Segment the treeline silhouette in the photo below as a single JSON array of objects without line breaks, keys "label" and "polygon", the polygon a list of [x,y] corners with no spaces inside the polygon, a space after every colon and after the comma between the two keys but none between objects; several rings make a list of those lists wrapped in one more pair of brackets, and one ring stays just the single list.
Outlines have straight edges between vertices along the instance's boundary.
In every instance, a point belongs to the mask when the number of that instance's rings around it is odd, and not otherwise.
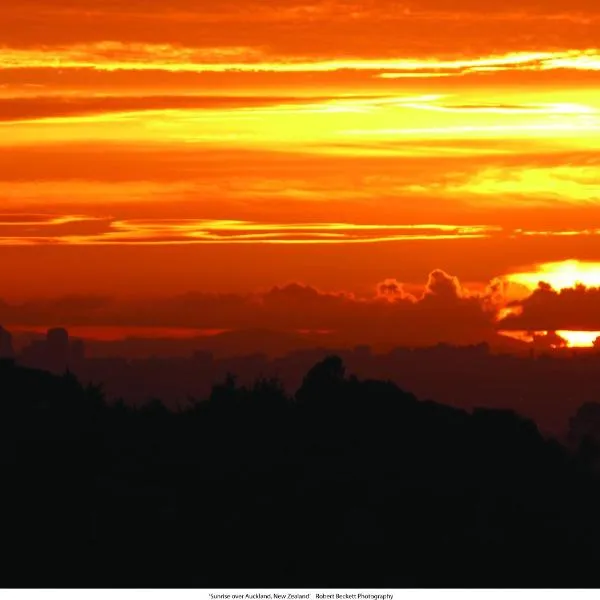
[{"label": "treeline silhouette", "polygon": [[[439,402],[467,410],[483,405],[490,408],[511,409],[535,421],[542,433],[566,439],[569,419],[581,404],[600,398],[600,348],[544,349],[525,346],[526,351],[518,354],[496,352],[486,343],[458,346],[443,343],[415,348],[397,347],[380,354],[367,345],[342,348],[317,345],[272,355],[259,352],[260,341],[281,339],[281,333],[264,331],[230,331],[226,340],[230,354],[223,356],[194,345],[202,343],[198,338],[189,340],[180,348],[180,340],[121,339],[125,349],[130,342],[144,356],[135,358],[127,355],[87,355],[91,341],[71,338],[66,328],[54,328],[15,351],[12,333],[0,327],[0,358],[14,358],[20,365],[61,374],[68,368],[83,383],[101,381],[108,401],[123,397],[127,403],[139,405],[157,396],[167,407],[174,409],[186,403],[189,396],[204,398],[230,372],[234,372],[242,385],[251,386],[257,378],[277,378],[289,394],[295,394],[309,368],[330,354],[341,356],[350,372],[361,378],[391,380],[422,398],[434,398]],[[251,344],[258,344],[253,352]],[[214,341],[217,336],[207,336]]]},{"label": "treeline silhouette", "polygon": [[332,355],[310,368],[296,394],[290,397],[276,379],[261,379],[249,386],[239,386],[232,375],[214,387],[209,398],[171,412],[158,399],[140,407],[106,402],[100,385],[83,385],[71,374],[57,375],[0,360],[0,426],[2,567],[0,581],[3,587],[448,587],[579,586],[599,584],[600,484],[596,474],[600,406],[589,404],[572,418],[572,450],[541,436],[534,423],[509,410],[477,409],[471,413],[414,397],[390,382],[347,377],[341,358]]}]

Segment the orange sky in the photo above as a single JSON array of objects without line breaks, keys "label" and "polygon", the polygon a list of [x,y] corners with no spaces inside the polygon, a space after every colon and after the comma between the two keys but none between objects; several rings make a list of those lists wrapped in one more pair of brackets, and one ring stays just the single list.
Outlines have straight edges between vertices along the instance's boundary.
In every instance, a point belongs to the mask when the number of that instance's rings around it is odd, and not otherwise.
[{"label": "orange sky", "polygon": [[246,294],[294,281],[326,290],[368,295],[386,278],[423,286],[429,272],[439,268],[476,287],[517,270],[537,272],[534,265],[569,260],[600,261],[600,197],[600,5],[596,0],[484,3],[467,0],[362,1],[330,0],[122,1],[23,0],[0,4],[0,296],[10,302],[69,294],[175,295],[191,291]]}]

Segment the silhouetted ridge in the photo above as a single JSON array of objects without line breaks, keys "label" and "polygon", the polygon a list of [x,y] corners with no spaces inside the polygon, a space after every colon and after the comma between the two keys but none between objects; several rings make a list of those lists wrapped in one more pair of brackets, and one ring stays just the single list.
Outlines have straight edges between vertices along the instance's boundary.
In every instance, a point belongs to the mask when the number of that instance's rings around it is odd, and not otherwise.
[{"label": "silhouetted ridge", "polygon": [[7,550],[2,577],[4,586],[266,587],[543,586],[597,584],[600,488],[585,455],[543,438],[533,423],[511,411],[477,409],[472,413],[417,398],[390,382],[347,376],[341,358],[331,355],[309,369],[295,397],[288,396],[278,380],[265,377],[246,387],[232,375],[213,388],[209,398],[170,412],[157,398],[138,409],[121,402],[106,404],[100,386],[82,386],[70,372],[61,376],[0,361],[0,458],[5,483],[1,503],[3,543]]},{"label": "silhouetted ridge", "polygon": [[257,378],[278,379],[288,394],[295,394],[310,369],[332,353],[341,358],[348,371],[363,379],[391,380],[422,398],[433,398],[440,402],[468,410],[481,406],[515,410],[535,421],[545,436],[558,436],[565,440],[569,420],[581,404],[600,396],[600,352],[596,349],[548,349],[539,351],[520,342],[514,353],[505,354],[485,343],[465,346],[456,346],[442,343],[427,347],[390,347],[385,353],[380,346],[333,346],[322,335],[295,334],[264,330],[237,330],[200,338],[180,339],[128,339],[107,341],[72,339],[65,329],[54,328],[44,335],[15,331],[15,354],[11,333],[0,330],[0,358],[14,358],[17,364],[60,374],[69,369],[84,383],[102,381],[109,403],[122,397],[128,404],[139,405],[158,396],[171,410],[188,404],[189,398],[207,398],[214,386],[224,380],[227,373],[235,373],[239,386],[251,387]]}]

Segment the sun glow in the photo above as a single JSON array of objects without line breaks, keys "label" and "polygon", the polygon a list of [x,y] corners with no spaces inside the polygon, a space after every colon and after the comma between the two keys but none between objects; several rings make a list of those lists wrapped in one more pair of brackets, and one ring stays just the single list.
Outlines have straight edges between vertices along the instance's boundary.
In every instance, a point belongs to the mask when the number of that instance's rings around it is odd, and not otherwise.
[{"label": "sun glow", "polygon": [[[505,281],[522,285],[533,291],[542,283],[549,285],[553,290],[558,291],[571,289],[581,286],[588,288],[600,288],[600,262],[589,262],[574,260],[546,263],[535,265],[535,270],[511,274],[504,277]],[[594,347],[596,339],[600,338],[600,331],[574,330],[538,331],[518,331],[502,330],[500,334],[537,345],[541,344],[549,348],[558,348],[562,347],[575,348]],[[509,307],[499,310],[497,317],[498,322],[514,314],[518,315],[522,307]]]},{"label": "sun glow", "polygon": [[592,347],[596,339],[600,337],[600,331],[572,331],[560,330],[555,333],[567,342],[567,347]]},{"label": "sun glow", "polygon": [[537,288],[540,282],[549,284],[553,289],[558,290],[575,287],[579,285],[583,285],[587,287],[600,287],[600,262],[587,262],[575,260],[566,260],[568,261],[546,263],[537,265],[535,271],[516,273],[505,276],[505,279],[510,282],[518,283],[533,289]]},{"label": "sun glow", "polygon": [[554,332],[542,331],[506,330],[501,330],[497,332],[503,336],[536,345],[545,341],[544,346],[550,348],[592,348],[595,344],[595,340],[600,338],[600,331],[558,330]]}]

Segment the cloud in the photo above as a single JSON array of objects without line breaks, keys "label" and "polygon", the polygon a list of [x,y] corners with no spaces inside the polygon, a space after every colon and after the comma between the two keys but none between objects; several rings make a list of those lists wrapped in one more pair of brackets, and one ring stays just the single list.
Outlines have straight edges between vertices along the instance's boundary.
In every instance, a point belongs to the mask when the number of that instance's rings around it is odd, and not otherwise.
[{"label": "cloud", "polygon": [[414,12],[444,12],[463,11],[473,13],[521,13],[532,12],[539,14],[598,13],[600,10],[595,0],[574,0],[567,5],[561,0],[552,0],[542,3],[536,0],[512,0],[503,3],[483,4],[477,0],[408,0],[400,5],[393,0],[383,0],[364,2],[359,4],[354,0],[274,0],[267,5],[260,0],[246,0],[243,5],[250,15],[240,13],[240,3],[236,0],[223,0],[218,3],[194,0],[173,0],[167,5],[159,0],[138,0],[125,3],[121,0],[105,0],[100,6],[92,0],[80,0],[75,7],[70,0],[21,0],[18,5],[7,6],[7,12],[17,11],[28,12],[34,10],[50,13],[112,14],[145,15],[153,14],[175,18],[184,17],[219,15],[229,15],[239,19],[257,14],[259,18],[282,19],[280,18],[314,15],[330,16],[337,13],[352,18],[363,15],[376,14],[410,14]]},{"label": "cloud", "polygon": [[414,106],[426,110],[445,112],[455,112],[460,113],[464,112],[472,114],[482,113],[493,114],[533,114],[572,115],[591,115],[599,112],[593,107],[575,103],[566,103],[512,104],[491,103],[483,104],[454,104],[434,103],[430,101],[427,103],[411,103],[410,106]]},{"label": "cloud", "polygon": [[404,290],[404,284],[393,278],[388,278],[381,282],[377,286],[377,296],[385,299],[391,302],[399,300],[407,300],[415,303],[418,299],[412,294]]},{"label": "cloud", "polygon": [[529,297],[508,305],[519,309],[498,323],[499,329],[510,330],[541,331],[600,331],[600,288],[594,287],[590,288],[580,285],[575,287],[556,290],[546,283],[540,283]]},{"label": "cloud", "polygon": [[240,244],[256,243],[271,244],[327,244],[393,242],[412,240],[432,240],[477,239],[488,236],[498,228],[485,226],[440,224],[365,224],[343,223],[281,223],[234,220],[180,219],[136,219],[120,220],[109,217],[105,218],[65,215],[20,215],[0,213],[0,243],[13,246],[39,244],[90,245],[136,245],[235,243]]},{"label": "cloud", "polygon": [[203,144],[165,144],[161,146],[146,143],[46,144],[0,148],[0,194],[5,212],[40,212],[51,210],[71,214],[81,211],[122,220],[159,217],[221,219],[228,216],[247,221],[299,222],[303,218],[325,223],[341,213],[351,222],[360,222],[369,214],[377,214],[384,223],[426,223],[432,213],[443,223],[496,226],[524,237],[598,235],[599,224],[594,176],[600,165],[593,147],[585,151],[555,151],[541,140],[525,142],[519,154],[518,144],[499,140],[488,147],[479,140],[458,140],[449,136],[448,141],[416,139],[413,143],[394,141],[388,146],[375,140],[345,148],[336,148],[324,156],[332,141],[324,140],[322,149],[313,146],[305,148],[291,142],[285,150],[216,147],[212,151]]},{"label": "cloud", "polygon": [[33,121],[57,118],[72,117],[110,113],[126,113],[148,111],[183,109],[240,109],[288,105],[292,106],[327,102],[335,99],[330,97],[254,96],[233,95],[227,96],[189,95],[145,95],[141,96],[111,95],[88,97],[81,95],[62,96],[55,94],[53,95],[43,95],[0,98],[0,121]]},{"label": "cloud", "polygon": [[[543,40],[549,43],[558,32],[569,48],[584,36],[594,40],[594,24],[600,13],[594,0],[577,0],[567,5],[556,0],[492,3],[484,3],[473,0],[410,0],[401,3],[391,0],[360,2],[349,0],[276,1],[268,2],[253,0],[209,2],[173,1],[168,3],[146,2],[93,2],[85,0],[76,4],[51,0],[23,1],[0,6],[0,18],[8,24],[2,36],[13,43],[28,44],[35,42],[61,44],[93,40],[98,42],[124,38],[132,42],[162,44],[210,44],[216,47],[261,46],[275,47],[279,51],[303,49],[308,52],[337,47],[341,50],[358,48],[366,52],[382,51],[389,47],[437,45],[437,48],[480,46],[505,44]],[[481,35],[481,25],[486,25],[486,36]]]},{"label": "cloud", "polygon": [[498,327],[508,331],[519,330],[533,332],[529,337],[536,341],[532,336],[536,332],[556,333],[571,344],[589,345],[593,339],[586,332],[600,331],[600,263],[591,261],[566,260],[555,262],[536,264],[529,268],[505,275],[500,278],[504,285],[511,286],[517,285],[530,291],[526,295],[514,300],[507,299],[504,306],[498,314]]},{"label": "cloud", "polygon": [[550,0],[542,3],[536,0],[514,0],[502,3],[482,3],[476,0],[408,0],[405,5],[412,11],[421,11],[462,12],[490,14],[499,13],[509,13],[522,14],[531,13],[540,15],[596,14],[600,12],[597,3],[593,0],[575,0],[566,6],[563,1]]},{"label": "cloud", "polygon": [[445,193],[467,193],[475,195],[501,195],[507,198],[513,197],[530,198],[532,202],[553,203],[560,202],[578,204],[582,201],[600,203],[600,190],[598,186],[598,166],[587,165],[539,166],[523,165],[519,167],[490,168],[482,170],[463,182],[449,183],[445,189]]},{"label": "cloud", "polygon": [[[456,278],[437,269],[431,274],[420,298],[400,292],[401,284],[389,279],[376,286],[372,295],[362,297],[346,292],[326,292],[302,283],[291,283],[252,294],[214,294],[193,292],[175,297],[149,298],[145,300],[112,299],[101,296],[72,296],[43,301],[31,301],[16,305],[0,303],[0,323],[16,326],[38,326],[175,327],[207,329],[250,329],[263,328],[283,331],[304,330],[327,330],[344,339],[367,342],[378,341],[401,344],[419,344],[445,341],[451,343],[476,343],[494,338],[495,332],[491,316],[476,295],[468,295]],[[382,296],[381,289],[391,290],[394,294]]]},{"label": "cloud", "polygon": [[382,343],[394,345],[417,345],[444,342],[461,344],[497,341],[499,333],[545,348],[572,345],[591,345],[600,330],[600,288],[575,287],[556,291],[544,283],[527,296],[517,289],[519,300],[511,300],[515,293],[510,282],[494,279],[484,291],[474,291],[466,288],[457,277],[435,268],[429,275],[420,292],[406,290],[403,283],[391,277],[375,285],[372,295],[360,295],[344,291],[328,292],[303,283],[292,282],[255,293],[220,293],[190,292],[182,295],[141,298],[119,298],[97,295],[74,295],[44,300],[31,300],[17,304],[0,300],[0,323],[6,326],[39,328],[57,326],[120,328],[175,328],[201,330],[267,329],[277,331],[329,331],[330,340],[357,343]]},{"label": "cloud", "polygon": [[425,290],[423,299],[431,300],[432,299],[444,301],[457,301],[465,297],[466,294],[456,277],[450,276],[443,271],[438,269],[431,272]]},{"label": "cloud", "polygon": [[[515,229],[493,225],[444,223],[366,223],[309,221],[305,222],[239,219],[156,218],[118,218],[113,216],[23,213],[0,213],[0,244],[4,246],[60,245],[65,246],[145,246],[211,244],[362,244],[422,241],[500,239],[504,240],[535,237],[588,237],[600,235],[600,228],[542,231]],[[458,284],[447,280],[434,270],[427,285],[426,294],[433,299],[448,292],[461,294],[460,288],[446,289]],[[404,293],[393,280],[381,284],[380,295],[388,297]],[[528,281],[537,284],[538,273],[518,273],[504,278],[515,283]],[[102,195],[98,190],[94,190],[93,202],[99,203]],[[156,202],[167,199],[168,194],[154,196]],[[114,208],[119,207],[112,198]]]},{"label": "cloud", "polygon": [[105,71],[148,71],[206,73],[235,72],[308,73],[346,71],[370,71],[382,78],[406,77],[411,74],[437,77],[440,73],[457,74],[511,70],[541,71],[570,69],[585,71],[600,71],[600,52],[593,48],[559,51],[513,52],[501,55],[454,58],[450,59],[393,57],[365,58],[332,54],[308,58],[303,55],[280,57],[252,47],[196,48],[170,44],[144,44],[131,42],[106,41],[88,44],[76,44],[65,46],[30,48],[3,47],[0,56],[0,69],[87,69]]},{"label": "cloud", "polygon": [[[214,163],[216,158],[245,151],[249,160],[270,154],[275,164],[263,165],[262,174],[254,170],[253,179],[285,180],[286,194],[310,194],[313,190],[297,188],[324,171],[321,159],[406,157],[411,160],[373,174],[373,161],[349,173],[329,167],[328,180],[353,179],[352,185],[338,186],[337,193],[368,195],[398,193],[493,196],[500,194],[523,197],[522,193],[560,197],[571,193],[576,201],[594,194],[594,169],[597,163],[600,108],[597,97],[584,89],[570,102],[550,101],[552,95],[545,91],[533,108],[525,101],[521,106],[527,117],[515,108],[491,115],[475,107],[487,93],[460,92],[461,100],[473,100],[472,109],[448,110],[453,94],[383,93],[364,96],[332,92],[331,97],[259,96],[198,98],[174,96],[172,100],[179,108],[158,107],[172,101],[166,96],[150,96],[146,101],[130,97],[42,96],[26,99],[20,108],[18,99],[0,98],[0,152],[8,155],[9,173],[19,166],[15,152],[24,158],[27,148],[33,159],[43,145],[62,155],[71,147],[95,144],[120,155],[138,148],[139,159],[157,160],[150,154],[162,152],[162,165],[153,165],[158,178],[165,170],[176,171],[175,156],[186,161],[178,168],[182,179],[215,179],[224,168],[232,172],[232,165],[220,165],[218,172],[206,168],[207,162]],[[282,177],[271,168],[280,167],[283,160],[297,160],[296,178]],[[57,173],[69,171],[71,178],[78,176],[75,167],[55,159],[52,164]],[[89,178],[106,179],[105,158],[99,160]],[[582,154],[580,163],[559,163],[557,155],[570,154]],[[27,166],[29,178],[49,167],[35,163]],[[312,156],[315,160],[310,179],[302,168],[308,165]],[[236,165],[233,182],[241,178],[245,165]],[[432,164],[432,157],[444,157],[443,168]],[[365,171],[371,171],[363,182],[355,180]],[[378,182],[387,183],[386,189],[374,189]],[[128,170],[113,168],[122,178]],[[208,157],[210,148],[216,157]],[[517,142],[527,136],[520,147]],[[230,178],[222,177],[226,186]],[[81,165],[84,155],[76,160]]]}]

